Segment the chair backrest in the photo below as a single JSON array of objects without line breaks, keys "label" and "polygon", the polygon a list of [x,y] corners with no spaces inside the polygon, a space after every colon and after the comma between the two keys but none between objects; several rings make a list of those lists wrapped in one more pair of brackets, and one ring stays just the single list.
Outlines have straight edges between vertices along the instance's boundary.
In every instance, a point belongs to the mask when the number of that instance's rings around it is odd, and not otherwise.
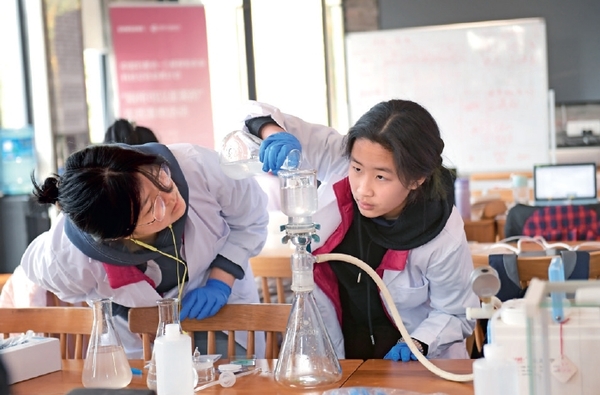
[{"label": "chair backrest", "polygon": [[[84,335],[90,336],[93,324],[93,312],[91,308],[85,307],[29,307],[27,308],[0,308],[0,333],[7,337],[12,333],[24,333],[30,330],[47,336],[58,337],[60,341],[61,353],[62,359],[82,359],[85,357],[84,353]],[[69,339],[74,338],[74,351],[72,355],[66,351],[69,349]]]},{"label": "chair backrest", "polygon": [[[216,332],[228,331],[228,357],[235,356],[235,331],[248,331],[247,357],[255,355],[254,335],[255,331],[263,331],[266,335],[266,349],[265,358],[269,359],[276,358],[278,349],[277,334],[286,332],[287,323],[291,310],[291,304],[257,304],[227,304],[214,316],[200,320],[188,319],[181,322],[182,329],[187,332],[208,332],[208,354],[214,354],[216,350]],[[129,328],[132,332],[142,334],[144,359],[148,361],[151,357],[151,343],[150,338],[155,335],[159,321],[157,307],[149,307],[145,308],[130,308],[129,313]]]},{"label": "chair backrest", "polygon": [[[518,297],[523,297],[525,290],[532,278],[537,278],[543,280],[548,280],[548,268],[551,261],[555,256],[516,256],[513,254],[498,254],[489,256],[489,264],[497,270],[499,274],[501,282],[501,288],[497,296],[501,301]],[[565,267],[565,277],[568,279],[596,279],[600,278],[600,251],[564,251],[562,254]],[[567,259],[572,259],[568,266]]]},{"label": "chair backrest", "polygon": [[264,303],[271,303],[271,297],[269,285],[269,280],[274,280],[276,287],[277,299],[277,303],[286,303],[286,290],[284,284],[284,280],[289,279],[291,280],[292,274],[290,257],[266,256],[257,256],[250,259],[250,264],[255,277],[260,277],[261,281],[261,288],[263,300]]},{"label": "chair backrest", "polygon": [[[522,286],[527,286],[529,282],[532,278],[536,278],[544,280],[548,280],[548,267],[553,256],[545,256],[540,257],[520,257],[517,261],[517,266],[520,280]],[[600,251],[589,251],[589,270],[587,278],[590,279],[596,279],[600,278]]]},{"label": "chair backrest", "polygon": [[1,291],[4,285],[8,280],[12,274],[13,273],[0,273],[0,291]]}]

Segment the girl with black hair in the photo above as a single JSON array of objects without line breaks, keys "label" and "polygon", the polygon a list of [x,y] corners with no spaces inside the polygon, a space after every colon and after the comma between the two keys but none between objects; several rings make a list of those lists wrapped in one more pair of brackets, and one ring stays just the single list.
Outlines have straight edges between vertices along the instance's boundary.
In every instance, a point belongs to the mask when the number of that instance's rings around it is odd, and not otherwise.
[{"label": "girl with black hair", "polygon": [[383,358],[406,361],[415,359],[406,342],[413,342],[428,358],[468,358],[464,340],[473,332],[475,321],[466,319],[466,308],[479,306],[478,297],[471,291],[470,280],[473,265],[464,230],[464,224],[454,204],[453,184],[455,175],[442,165],[443,142],[436,121],[422,106],[407,100],[391,100],[376,105],[360,118],[345,137],[330,127],[308,123],[296,117],[281,113],[276,107],[252,101],[244,118],[247,131],[263,139],[259,155],[265,171],[278,172],[291,149],[301,149],[303,153],[302,168],[316,169],[321,184],[318,189],[319,211],[311,218],[322,227],[318,232],[321,241],[311,243],[313,254],[330,253],[349,254],[367,263],[379,274],[392,295],[411,339],[402,339],[373,280],[359,268],[344,262],[317,263],[314,268],[315,298],[339,358]]}]

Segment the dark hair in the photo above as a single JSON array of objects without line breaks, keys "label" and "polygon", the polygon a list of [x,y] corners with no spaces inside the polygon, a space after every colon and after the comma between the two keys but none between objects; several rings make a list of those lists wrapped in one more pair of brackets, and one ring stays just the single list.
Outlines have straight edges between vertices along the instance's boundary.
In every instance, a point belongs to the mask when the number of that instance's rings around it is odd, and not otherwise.
[{"label": "dark hair", "polygon": [[167,161],[161,156],[143,153],[129,147],[113,145],[98,145],[88,147],[74,153],[67,158],[64,172],[61,176],[55,175],[47,178],[41,186],[34,181],[34,193],[39,203],[58,204],[60,208],[78,228],[98,239],[115,239],[131,236],[136,226],[141,207],[140,195],[141,191],[140,181],[136,173],[144,175],[161,191],[170,192],[172,187],[167,189],[158,182],[159,167]]},{"label": "dark hair", "polygon": [[350,158],[354,143],[359,139],[365,139],[379,144],[392,153],[396,167],[396,171],[402,184],[407,187],[422,178],[426,178],[420,188],[410,192],[407,199],[409,203],[421,198],[434,199],[446,199],[446,193],[442,179],[442,153],[444,146],[437,123],[428,111],[415,102],[403,100],[392,100],[376,104],[358,120],[355,125],[350,128],[345,141],[345,156]]},{"label": "dark hair", "polygon": [[106,131],[104,139],[104,143],[123,143],[131,145],[139,145],[151,142],[158,142],[156,135],[148,128],[142,126],[138,126],[128,120],[122,119],[117,119]]}]

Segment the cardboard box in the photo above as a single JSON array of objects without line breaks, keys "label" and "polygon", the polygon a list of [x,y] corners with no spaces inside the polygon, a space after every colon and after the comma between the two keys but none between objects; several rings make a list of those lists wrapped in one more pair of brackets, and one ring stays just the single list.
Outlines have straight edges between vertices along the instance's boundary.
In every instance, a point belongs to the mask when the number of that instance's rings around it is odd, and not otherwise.
[{"label": "cardboard box", "polygon": [[25,343],[0,350],[0,356],[8,372],[9,385],[11,384],[32,378],[49,373],[61,370],[61,363],[60,342],[57,338],[35,337]]}]

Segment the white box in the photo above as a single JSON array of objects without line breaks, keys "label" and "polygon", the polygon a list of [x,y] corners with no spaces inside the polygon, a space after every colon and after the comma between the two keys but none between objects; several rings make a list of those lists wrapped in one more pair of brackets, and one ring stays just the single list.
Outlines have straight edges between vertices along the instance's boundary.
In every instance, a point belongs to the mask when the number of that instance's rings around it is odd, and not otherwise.
[{"label": "white box", "polygon": [[590,131],[594,135],[600,135],[600,120],[575,120],[573,121],[568,121],[566,125],[566,132],[567,136],[583,136],[583,131]]},{"label": "white box", "polygon": [[[557,362],[566,357],[576,368],[573,374],[568,380],[563,382],[553,375],[549,377],[551,391],[545,394],[558,395],[597,395],[600,384],[600,376],[597,372],[600,361],[600,307],[591,306],[587,307],[570,306],[564,308],[564,314],[569,319],[561,325],[554,322],[551,318],[551,312],[549,308],[542,313],[548,316],[549,325],[545,327],[548,344],[546,351],[549,358],[549,363]],[[517,395],[533,395],[541,392],[530,392],[531,380],[538,380],[542,375],[541,360],[542,356],[532,343],[538,342],[543,333],[535,331],[539,328],[527,322],[525,309],[525,299],[513,299],[505,302],[489,321],[491,338],[492,343],[502,346],[504,356],[512,358],[516,361],[519,368],[520,391]],[[535,335],[535,340],[529,337]]]},{"label": "white box", "polygon": [[34,337],[25,343],[0,350],[0,356],[8,372],[8,378],[9,384],[11,384],[49,373],[61,370],[61,356],[59,339],[44,337]]}]

